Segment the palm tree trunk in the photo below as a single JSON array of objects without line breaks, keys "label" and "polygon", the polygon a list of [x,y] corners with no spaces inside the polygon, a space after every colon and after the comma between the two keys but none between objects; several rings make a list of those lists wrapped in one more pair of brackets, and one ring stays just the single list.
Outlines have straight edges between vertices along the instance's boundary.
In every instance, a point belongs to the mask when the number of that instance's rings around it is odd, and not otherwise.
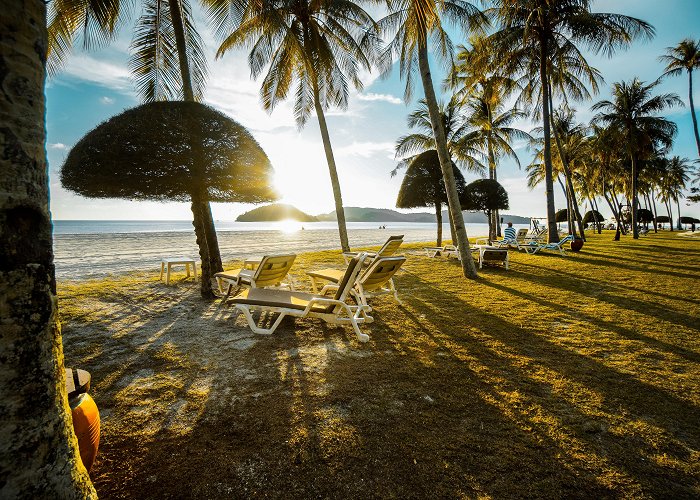
[{"label": "palm tree trunk", "polygon": [[[570,209],[574,212],[569,214],[569,221],[575,220],[579,227],[580,236],[585,242],[585,237],[582,219],[579,209],[578,203],[572,180],[572,175],[569,167],[567,153],[562,147],[559,134],[556,127],[552,122],[552,129],[560,159],[563,167],[570,196]],[[553,109],[551,86],[549,82],[547,82],[549,89],[549,97],[550,109]],[[572,234],[576,235],[575,229]]]},{"label": "palm tree trunk", "polygon": [[698,130],[698,126],[697,119],[695,113],[694,107],[693,90],[692,69],[688,70],[689,86],[689,100],[691,115],[693,123],[694,131],[695,138],[698,151],[698,156],[700,156],[700,136]]},{"label": "palm tree trunk", "polygon": [[651,203],[653,208],[654,220],[654,232],[658,234],[658,227],[657,218],[658,218],[655,194],[652,186],[650,189]]},{"label": "palm tree trunk", "polygon": [[670,231],[673,232],[674,230],[672,212],[670,201],[670,199],[663,202],[665,203],[669,219],[669,223]]},{"label": "palm tree trunk", "polygon": [[451,212],[449,210],[449,206],[447,211],[450,230],[451,243],[456,246],[457,239],[454,225],[454,221],[453,221]]},{"label": "palm tree trunk", "polygon": [[437,224],[437,231],[436,246],[441,248],[442,244],[442,209],[440,201],[435,201],[435,209]]},{"label": "palm tree trunk", "polygon": [[343,252],[349,252],[350,250],[340,185],[328,130],[323,109],[321,104],[319,91],[317,83],[314,81],[313,88],[315,109],[316,111],[329,170],[334,198],[341,248]]},{"label": "palm tree trunk", "polygon": [[638,193],[638,164],[637,159],[635,154],[631,154],[632,168],[632,198],[631,202],[632,218],[632,230],[634,239],[639,239],[639,233],[637,225],[637,215]]},{"label": "palm tree trunk", "polygon": [[542,90],[543,124],[544,146],[543,157],[545,168],[545,180],[546,202],[548,225],[548,242],[555,243],[559,241],[557,226],[555,216],[554,194],[553,181],[553,171],[551,149],[550,114],[549,101],[549,96],[547,68],[547,41],[546,37],[542,37],[540,41],[540,78]]},{"label": "palm tree trunk", "polygon": [[0,189],[0,320],[2,330],[0,352],[0,410],[3,437],[0,446],[0,495],[4,498],[98,498],[85,469],[81,463],[67,399],[61,333],[57,318],[56,286],[53,259],[48,177],[45,144],[45,59],[47,44],[45,3],[41,0],[10,0],[3,3],[0,19]]},{"label": "palm tree trunk", "polygon": [[612,202],[609,198],[604,188],[603,192],[603,196],[610,208],[615,218],[617,223],[616,232],[614,239],[614,241],[619,241],[620,239],[621,218],[621,214],[619,212],[615,207]]},{"label": "palm tree trunk", "polygon": [[[498,234],[497,227],[498,223],[497,218],[497,211],[492,211],[488,217],[489,227],[489,240],[493,241],[497,239]],[[488,144],[487,148],[488,150],[489,172],[489,178],[492,180],[496,180],[496,168],[494,156],[491,142],[490,137],[487,138]]]},{"label": "palm tree trunk", "polygon": [[[201,293],[204,298],[213,298],[214,294],[211,290],[211,280],[214,272],[223,271],[219,247],[209,202],[205,195],[192,199],[193,224],[195,228],[195,233],[201,260]],[[172,23],[176,41],[176,45],[183,87],[183,96],[185,101],[195,102],[191,81],[191,74],[189,66],[182,14],[180,1],[176,0],[168,0]]]},{"label": "palm tree trunk", "polygon": [[470,278],[477,278],[476,267],[472,258],[458,194],[451,161],[447,147],[446,138],[441,119],[430,71],[425,37],[423,41],[419,42],[418,55],[419,67],[429,114],[437,148],[438,155],[445,185],[448,201],[448,208],[451,213],[457,239],[456,245],[458,246],[464,276]]},{"label": "palm tree trunk", "polygon": [[680,204],[679,199],[680,201],[680,197],[677,197],[676,200],[678,217],[677,222],[677,228],[678,230],[682,230],[683,228],[681,221],[681,217]]}]

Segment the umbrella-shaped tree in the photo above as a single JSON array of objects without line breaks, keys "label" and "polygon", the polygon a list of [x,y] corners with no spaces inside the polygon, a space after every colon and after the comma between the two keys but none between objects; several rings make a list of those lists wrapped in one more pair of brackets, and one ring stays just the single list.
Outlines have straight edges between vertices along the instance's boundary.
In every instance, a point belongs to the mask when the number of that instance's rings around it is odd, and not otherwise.
[{"label": "umbrella-shaped tree", "polygon": [[595,210],[590,210],[585,213],[583,220],[583,224],[598,223],[602,222],[606,219],[601,213]]},{"label": "umbrella-shaped tree", "polygon": [[[437,151],[433,149],[412,157],[408,162],[406,172],[399,191],[396,204],[397,208],[410,208],[434,206],[437,220],[437,246],[442,246],[442,208],[443,204],[447,205],[448,201]],[[453,162],[453,171],[458,192],[462,199],[465,189],[465,179],[455,164]],[[396,173],[395,169],[392,174]]]},{"label": "umbrella-shaped tree", "polygon": [[507,193],[503,186],[495,180],[491,179],[479,179],[466,186],[464,194],[462,198],[462,208],[466,210],[475,211],[482,211],[490,220],[491,214],[494,210],[506,210],[510,207]]},{"label": "umbrella-shaped tree", "polygon": [[[271,186],[272,167],[265,153],[246,129],[223,114],[202,103],[181,102],[154,102],[130,109],[98,126],[79,141],[70,152],[61,170],[61,181],[64,187],[81,195],[94,198],[121,198],[135,200],[175,201],[247,202],[254,203],[273,200],[276,196]],[[202,296],[213,297],[206,234],[195,225],[197,240],[202,266]],[[193,213],[202,204],[192,202]]]},{"label": "umbrella-shaped tree", "polygon": [[569,219],[568,214],[568,209],[559,209],[555,214],[555,219],[556,223],[559,223],[568,222]]}]

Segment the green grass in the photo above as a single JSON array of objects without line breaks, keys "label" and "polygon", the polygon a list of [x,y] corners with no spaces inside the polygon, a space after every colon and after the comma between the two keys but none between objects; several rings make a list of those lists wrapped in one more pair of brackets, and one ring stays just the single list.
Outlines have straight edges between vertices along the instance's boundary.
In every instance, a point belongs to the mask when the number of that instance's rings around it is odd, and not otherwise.
[{"label": "green grass", "polygon": [[[102,497],[312,497],[574,497],[687,498],[700,496],[700,241],[667,233],[612,243],[612,232],[590,238],[582,252],[564,257],[511,252],[511,270],[485,269],[476,282],[462,278],[459,263],[412,254],[396,281],[404,307],[385,296],[374,300],[376,322],[363,327],[372,340],[360,345],[349,328],[332,327],[315,320],[288,321],[271,337],[253,335],[227,306],[202,302],[196,285],[182,279],[169,288],[144,273],[104,282],[63,284],[59,290],[67,362],[90,370],[95,380],[93,394],[103,413],[103,444],[92,476]],[[330,264],[343,265],[337,251],[300,255],[293,269],[297,283],[309,286],[302,271]]]}]

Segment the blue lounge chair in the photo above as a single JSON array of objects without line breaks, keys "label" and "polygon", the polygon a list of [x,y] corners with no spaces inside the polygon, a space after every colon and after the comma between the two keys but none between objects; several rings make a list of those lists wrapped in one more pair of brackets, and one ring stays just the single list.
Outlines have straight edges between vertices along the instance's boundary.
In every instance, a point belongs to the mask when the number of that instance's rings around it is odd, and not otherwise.
[{"label": "blue lounge chair", "polygon": [[539,252],[543,250],[558,251],[562,255],[566,255],[563,245],[572,241],[573,241],[573,235],[568,235],[557,243],[553,243],[539,244],[536,243],[523,246],[528,254],[534,254]]}]

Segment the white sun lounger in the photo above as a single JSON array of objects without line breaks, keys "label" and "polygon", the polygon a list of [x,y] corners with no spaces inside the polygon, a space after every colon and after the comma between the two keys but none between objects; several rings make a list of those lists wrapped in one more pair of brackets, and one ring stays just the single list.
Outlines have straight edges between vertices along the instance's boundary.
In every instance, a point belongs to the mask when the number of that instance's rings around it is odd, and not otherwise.
[{"label": "white sun lounger", "polygon": [[[250,288],[232,299],[237,310],[244,314],[250,328],[255,333],[269,335],[273,333],[285,316],[291,316],[303,318],[311,317],[321,319],[330,324],[350,324],[360,342],[365,342],[369,341],[369,336],[361,331],[359,325],[372,320],[368,313],[370,307],[363,305],[349,305],[347,300],[358,276],[362,269],[362,264],[367,255],[361,253],[356,257],[352,258],[340,282],[336,285],[328,285],[318,294],[311,294],[289,290]],[[269,328],[258,327],[251,313],[256,310],[280,314]],[[332,297],[324,294],[330,291],[336,291]]]},{"label": "white sun lounger", "polygon": [[[367,306],[367,299],[381,294],[392,294],[397,303],[402,304],[398,296],[393,277],[406,260],[405,256],[394,256],[392,257],[377,257],[358,277],[351,291],[358,303]],[[326,281],[337,285],[342,278],[344,271],[331,268],[307,272],[311,280],[313,293],[317,292],[319,283]]]},{"label": "white sun lounger", "polygon": [[285,283],[283,281],[289,272],[296,257],[295,253],[284,255],[271,255],[263,257],[255,269],[237,269],[214,274],[218,284],[219,292],[223,294],[223,285],[227,286],[225,297],[226,299],[230,295],[232,288],[242,286],[250,288],[258,288],[271,287],[286,288],[290,290],[294,290],[293,282]]}]

